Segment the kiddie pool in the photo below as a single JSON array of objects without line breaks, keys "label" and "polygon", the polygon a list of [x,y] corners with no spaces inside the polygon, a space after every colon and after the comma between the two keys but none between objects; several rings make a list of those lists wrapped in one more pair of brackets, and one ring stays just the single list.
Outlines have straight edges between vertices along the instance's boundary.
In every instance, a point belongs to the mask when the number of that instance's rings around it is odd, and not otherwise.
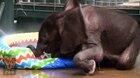
[{"label": "kiddie pool", "polygon": [[[75,66],[74,61],[73,63],[72,59],[55,58],[40,59],[36,59],[31,50],[25,47],[30,44],[35,45],[36,45],[38,37],[38,32],[32,32],[30,33],[23,33],[8,35],[0,37],[0,58],[15,58],[15,63],[14,68],[19,69],[54,69],[67,68],[71,68]],[[5,67],[5,61],[4,63],[2,59],[0,62],[0,66],[3,67]]]}]

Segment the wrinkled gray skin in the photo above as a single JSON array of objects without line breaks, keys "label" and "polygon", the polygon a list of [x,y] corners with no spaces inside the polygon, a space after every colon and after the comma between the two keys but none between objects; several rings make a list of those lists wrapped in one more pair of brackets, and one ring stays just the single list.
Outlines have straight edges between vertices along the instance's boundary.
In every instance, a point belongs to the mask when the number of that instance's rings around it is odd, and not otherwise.
[{"label": "wrinkled gray skin", "polygon": [[81,68],[85,71],[90,74],[93,74],[95,69],[94,67],[97,63],[101,63],[105,61],[110,61],[107,63],[111,63],[114,62],[117,69],[130,69],[134,66],[136,59],[138,55],[140,40],[140,36],[139,38],[140,33],[139,31],[137,22],[132,18],[121,11],[98,7],[89,5],[85,5],[81,6],[78,4],[76,0],[69,0],[67,3],[63,12],[55,13],[49,16],[43,23],[41,28],[39,32],[39,37],[36,49],[31,48],[33,51],[36,57],[38,57],[43,54],[44,51],[48,52],[46,53],[51,53],[53,56],[67,58],[72,57],[77,66]]}]

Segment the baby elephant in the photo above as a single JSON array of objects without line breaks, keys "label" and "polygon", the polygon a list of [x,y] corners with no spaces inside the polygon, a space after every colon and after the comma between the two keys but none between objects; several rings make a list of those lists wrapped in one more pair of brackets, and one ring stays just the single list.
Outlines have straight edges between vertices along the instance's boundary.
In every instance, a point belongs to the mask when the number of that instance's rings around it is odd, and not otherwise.
[{"label": "baby elephant", "polygon": [[140,46],[140,31],[138,27],[138,23],[131,17],[127,15],[126,14],[126,13],[122,11],[109,9],[101,7],[94,6],[88,5],[79,5],[77,1],[78,0],[68,0],[68,1],[65,6],[65,10],[64,11],[52,14],[49,16],[47,18],[43,23],[39,32],[39,36],[37,44],[37,47],[34,49],[31,45],[30,47],[34,53],[36,57],[40,57],[43,53],[44,52],[51,53],[53,57],[72,58],[73,58],[74,61],[76,65],[85,71],[90,74],[93,74],[96,68],[97,63],[98,64],[105,63],[105,61],[110,61],[107,63],[114,63],[112,62],[116,63],[114,64],[117,69],[131,69],[134,65],[139,52]]}]

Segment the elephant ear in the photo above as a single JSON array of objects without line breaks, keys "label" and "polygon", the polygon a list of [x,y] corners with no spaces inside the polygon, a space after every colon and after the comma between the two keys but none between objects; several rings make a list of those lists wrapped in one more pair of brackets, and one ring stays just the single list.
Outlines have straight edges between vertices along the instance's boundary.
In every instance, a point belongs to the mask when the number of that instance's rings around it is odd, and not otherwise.
[{"label": "elephant ear", "polygon": [[89,18],[92,18],[91,15],[92,12],[89,11],[92,9],[84,9],[83,11],[82,6],[80,3],[79,5],[81,18],[82,19],[85,26],[88,24],[89,24],[90,20]]},{"label": "elephant ear", "polygon": [[76,47],[86,42],[87,38],[85,27],[84,21],[82,13],[80,9],[82,9],[81,6],[79,10],[79,8],[74,8],[76,9],[72,8],[75,9],[70,11],[65,12],[65,16],[60,20],[59,18],[59,33],[61,37],[62,41],[61,47],[61,51],[59,51],[63,54],[69,54],[69,52],[74,52]]},{"label": "elephant ear", "polygon": [[68,0],[66,3],[65,7],[65,11],[78,7],[79,7],[79,4],[77,0]]}]

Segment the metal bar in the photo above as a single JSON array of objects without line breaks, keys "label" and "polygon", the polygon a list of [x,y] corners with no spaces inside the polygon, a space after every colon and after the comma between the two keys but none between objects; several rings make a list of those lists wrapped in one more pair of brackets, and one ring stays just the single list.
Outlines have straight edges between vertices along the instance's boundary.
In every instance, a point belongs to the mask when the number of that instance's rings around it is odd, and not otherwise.
[{"label": "metal bar", "polygon": [[35,5],[35,0],[33,0],[33,9],[35,12],[35,7],[36,3]]},{"label": "metal bar", "polygon": [[[29,6],[34,6],[32,5],[39,6],[47,6],[45,7],[49,6],[47,7],[51,6],[54,6],[54,3],[48,3],[44,4],[32,3],[27,3],[29,4],[25,3],[19,3],[21,4],[17,3],[14,5],[18,5]],[[56,7],[63,7],[65,5],[63,4],[56,4]]]},{"label": "metal bar", "polygon": [[139,11],[139,16],[140,14],[140,9]]},{"label": "metal bar", "polygon": [[0,7],[0,21],[2,16],[4,10],[5,4],[4,2],[1,2]]},{"label": "metal bar", "polygon": [[46,0],[42,1],[45,3],[43,4],[46,4]]},{"label": "metal bar", "polygon": [[[49,10],[45,11],[47,10],[36,10],[24,9],[25,13],[26,11],[39,12],[51,12],[51,13],[55,12],[59,12],[60,11],[55,11]],[[23,11],[20,9],[16,9],[14,10]]]},{"label": "metal bar", "polygon": [[53,11],[55,12],[56,8],[56,0],[54,0],[54,7]]},{"label": "metal bar", "polygon": [[8,32],[10,32],[14,31],[14,4],[13,0],[4,0],[5,4],[5,6],[4,11],[2,16],[1,25],[4,30]]},{"label": "metal bar", "polygon": [[[86,0],[85,3],[88,4],[89,2],[94,3],[100,3],[97,5],[103,6],[105,6],[102,4],[107,3],[108,5],[106,6],[111,6],[109,5],[114,4],[114,6],[117,6],[117,4],[122,4],[122,0],[121,2],[115,1],[112,2],[111,0],[103,1],[104,0],[97,1],[91,0],[93,1],[89,0]],[[92,5],[96,5],[97,4],[94,4]]]}]

